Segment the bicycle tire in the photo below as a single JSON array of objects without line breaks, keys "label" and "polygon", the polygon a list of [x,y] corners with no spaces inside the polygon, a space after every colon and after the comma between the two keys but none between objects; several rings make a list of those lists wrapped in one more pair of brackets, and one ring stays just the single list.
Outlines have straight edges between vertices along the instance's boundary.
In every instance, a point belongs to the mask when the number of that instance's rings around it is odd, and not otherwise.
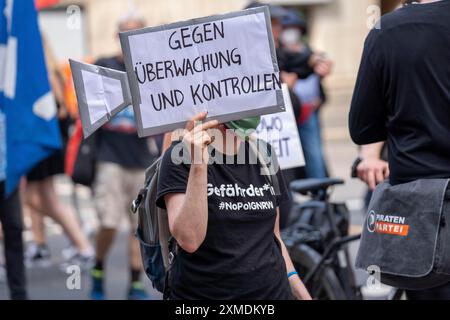
[{"label": "bicycle tire", "polygon": [[[345,293],[335,272],[331,267],[325,267],[321,269],[320,284],[324,290],[324,300],[347,300],[348,298]],[[319,253],[307,245],[302,244],[297,246],[290,248],[290,256],[297,270],[309,271],[320,262],[321,256]],[[308,289],[313,295],[315,290],[311,290],[310,284]],[[313,296],[313,299],[320,299],[322,296]]]}]

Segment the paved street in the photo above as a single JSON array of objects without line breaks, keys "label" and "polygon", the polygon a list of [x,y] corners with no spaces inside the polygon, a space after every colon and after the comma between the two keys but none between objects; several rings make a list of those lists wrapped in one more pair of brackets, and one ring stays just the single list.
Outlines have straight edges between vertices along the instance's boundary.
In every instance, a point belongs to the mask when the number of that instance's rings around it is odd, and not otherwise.
[{"label": "paved street", "polygon": [[[71,290],[67,289],[66,284],[69,275],[59,268],[62,261],[60,251],[64,247],[60,245],[67,243],[64,237],[60,235],[54,235],[50,237],[50,247],[54,256],[54,265],[47,269],[37,268],[28,270],[28,277],[29,291],[31,299],[57,300],[61,299],[66,300],[81,300],[89,298],[90,278],[89,280],[88,271],[82,271],[81,284],[80,290]],[[108,298],[116,300],[125,299],[128,282],[127,260],[125,251],[126,241],[126,234],[122,233],[118,238],[113,249],[114,250],[108,262],[107,271],[108,276],[106,284]],[[0,300],[7,299],[6,285],[0,282]],[[160,295],[153,291],[148,280],[144,279],[148,290],[154,299],[158,299]]]},{"label": "paved street", "polygon": [[[65,236],[61,234],[61,229],[49,220],[47,220],[47,230],[48,242],[52,255],[52,266],[48,268],[38,268],[28,269],[28,280],[30,297],[33,299],[88,299],[89,295],[90,283],[89,272],[81,270],[81,286],[80,290],[69,290],[66,286],[66,282],[69,276],[61,265],[64,260],[61,253],[63,249],[67,247],[69,242]],[[106,287],[108,299],[125,299],[128,287],[129,270],[128,272],[127,240],[128,228],[126,219],[124,219],[123,227],[116,240],[112,248],[110,257],[107,263],[106,269],[107,275]],[[86,231],[95,229],[97,225],[96,215],[89,200],[90,195],[87,189],[82,187],[77,190],[80,206],[81,218],[84,222]],[[72,203],[71,200],[72,187],[66,178],[62,177],[57,179],[57,188],[63,201],[67,203]],[[159,299],[160,295],[152,289],[150,281],[143,274],[142,279],[153,299]],[[6,285],[0,275],[0,300],[8,298]],[[31,236],[28,230],[24,234],[25,241],[29,240]],[[0,258],[3,259],[3,253]]]}]

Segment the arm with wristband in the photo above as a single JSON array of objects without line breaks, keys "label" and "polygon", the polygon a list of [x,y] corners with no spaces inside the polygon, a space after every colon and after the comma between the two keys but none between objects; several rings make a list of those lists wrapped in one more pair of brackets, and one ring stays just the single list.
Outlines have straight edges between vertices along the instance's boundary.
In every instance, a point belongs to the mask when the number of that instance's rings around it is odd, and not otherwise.
[{"label": "arm with wristband", "polygon": [[281,238],[279,224],[279,209],[277,209],[277,217],[275,225],[274,232],[281,246],[282,252],[283,257],[286,265],[286,269],[287,275],[292,293],[294,297],[298,300],[312,300],[312,299],[307,289],[304,285],[300,278],[298,273],[295,270],[294,266],[287,250]]}]

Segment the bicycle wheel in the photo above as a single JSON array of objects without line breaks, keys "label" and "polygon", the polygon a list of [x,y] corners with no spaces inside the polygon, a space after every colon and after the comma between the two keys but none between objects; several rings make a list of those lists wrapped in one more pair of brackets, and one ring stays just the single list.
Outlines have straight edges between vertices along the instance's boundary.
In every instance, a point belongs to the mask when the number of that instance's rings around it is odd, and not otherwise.
[{"label": "bicycle wheel", "polygon": [[[324,300],[347,300],[347,297],[336,274],[332,268],[326,266],[321,269],[320,274],[310,281],[310,283],[306,285],[313,299]],[[291,248],[290,251],[290,256],[296,269],[300,275],[307,275],[308,271],[315,267],[320,262],[321,256],[319,253],[310,247],[302,244]]]}]

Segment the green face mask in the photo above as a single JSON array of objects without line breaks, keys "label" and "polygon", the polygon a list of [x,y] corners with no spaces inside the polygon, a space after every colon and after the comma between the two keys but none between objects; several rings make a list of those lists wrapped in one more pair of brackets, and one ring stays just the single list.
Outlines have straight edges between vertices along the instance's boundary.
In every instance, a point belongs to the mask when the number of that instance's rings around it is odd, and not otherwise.
[{"label": "green face mask", "polygon": [[253,132],[254,132],[259,125],[261,120],[261,117],[253,117],[251,118],[242,119],[234,121],[228,122],[227,121],[226,125],[229,129],[233,129],[238,136],[242,138],[246,137]]}]

